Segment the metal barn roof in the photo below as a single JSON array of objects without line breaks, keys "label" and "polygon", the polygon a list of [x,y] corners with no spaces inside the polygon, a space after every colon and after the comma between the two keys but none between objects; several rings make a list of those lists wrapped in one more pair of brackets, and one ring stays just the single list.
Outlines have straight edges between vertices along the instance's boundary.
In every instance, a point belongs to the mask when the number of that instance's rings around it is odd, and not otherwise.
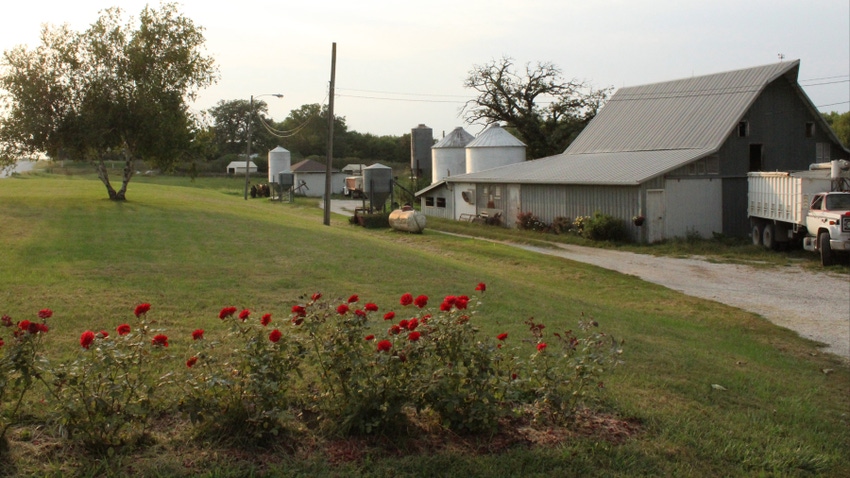
[{"label": "metal barn roof", "polygon": [[713,153],[712,147],[701,149],[689,149],[606,153],[570,154],[565,153],[549,157],[501,167],[470,174],[458,175],[446,178],[446,182],[484,182],[540,184],[633,185],[637,185],[647,180],[675,169],[686,163]]},{"label": "metal barn roof", "polygon": [[800,60],[763,66],[653,84],[623,88],[617,91],[565,152],[570,154],[704,148],[719,148],[758,96],[769,83],[784,75],[792,84],[796,84]]}]

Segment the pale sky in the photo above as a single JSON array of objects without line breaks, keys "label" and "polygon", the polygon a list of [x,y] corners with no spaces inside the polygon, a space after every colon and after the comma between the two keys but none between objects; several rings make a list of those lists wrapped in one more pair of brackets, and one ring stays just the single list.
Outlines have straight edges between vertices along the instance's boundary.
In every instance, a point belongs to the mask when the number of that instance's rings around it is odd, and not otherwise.
[{"label": "pale sky", "polygon": [[[458,113],[464,102],[476,96],[462,84],[472,67],[509,55],[521,66],[528,62],[549,61],[561,68],[565,78],[584,80],[598,88],[632,86],[769,64],[780,60],[801,59],[799,81],[819,110],[845,112],[850,108],[850,0],[489,0],[438,0],[411,2],[377,0],[341,1],[183,0],[179,10],[205,29],[207,53],[215,58],[221,76],[218,84],[202,91],[193,109],[206,110],[221,100],[245,99],[264,94],[283,93],[283,100],[265,96],[271,118],[280,121],[303,104],[327,102],[332,43],[337,43],[335,115],[345,117],[349,130],[380,135],[403,135],[422,123],[432,128],[436,139],[460,125],[475,135],[483,128],[464,124]],[[99,10],[117,5],[136,18],[147,1],[125,0],[19,0],[3,6],[0,21],[0,51],[22,44],[38,46],[41,24],[67,24],[81,32],[97,18]]]}]

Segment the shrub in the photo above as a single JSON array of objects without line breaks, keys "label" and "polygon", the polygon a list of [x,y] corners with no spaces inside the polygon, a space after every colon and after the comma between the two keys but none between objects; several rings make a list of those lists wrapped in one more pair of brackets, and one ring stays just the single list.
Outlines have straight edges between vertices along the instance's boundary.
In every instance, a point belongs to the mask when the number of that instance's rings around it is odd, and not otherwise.
[{"label": "shrub", "polygon": [[540,220],[537,216],[530,212],[526,212],[524,213],[519,213],[517,217],[517,228],[524,230],[531,230],[541,232],[548,231],[549,227],[546,223]]},{"label": "shrub", "polygon": [[559,216],[554,219],[550,227],[551,231],[556,234],[561,234],[569,232],[573,225],[572,221],[568,217]]},{"label": "shrub", "polygon": [[356,213],[349,221],[351,224],[360,225],[366,228],[374,229],[389,228],[389,217],[390,213]]},{"label": "shrub", "polygon": [[151,327],[154,322],[147,319],[150,304],[141,304],[135,308],[135,325],[120,324],[113,333],[86,331],[81,334],[79,356],[70,363],[59,365],[54,371],[53,396],[60,423],[70,437],[79,439],[89,448],[100,449],[134,442],[143,437],[148,423],[153,414],[165,410],[164,402],[157,397],[168,377],[158,377],[155,372],[157,363],[167,358],[168,337],[162,331]]},{"label": "shrub", "polygon": [[628,239],[628,233],[624,221],[609,215],[596,212],[591,218],[582,224],[582,230],[581,235],[589,239],[599,241],[624,241]]}]

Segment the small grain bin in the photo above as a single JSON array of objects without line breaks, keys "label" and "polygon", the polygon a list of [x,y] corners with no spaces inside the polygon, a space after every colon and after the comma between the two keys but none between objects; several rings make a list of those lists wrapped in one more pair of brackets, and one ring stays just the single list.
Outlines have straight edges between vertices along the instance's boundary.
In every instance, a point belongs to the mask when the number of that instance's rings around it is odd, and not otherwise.
[{"label": "small grain bin", "polygon": [[288,173],[291,172],[291,152],[280,146],[268,152],[268,182],[273,183],[277,182],[279,178],[279,173],[284,172]]},{"label": "small grain bin", "polygon": [[411,129],[411,162],[410,166],[412,174],[418,178],[427,178],[431,177],[431,147],[433,144],[433,130],[425,125],[421,123],[418,127]]},{"label": "small grain bin", "polygon": [[384,204],[392,191],[392,182],[393,180],[392,169],[379,163],[363,168],[363,191],[370,201],[372,208],[376,209],[378,208],[383,209]]},{"label": "small grain bin", "polygon": [[467,144],[465,157],[466,167],[466,173],[474,173],[502,166],[524,162],[526,158],[526,145],[505,130],[498,124],[493,124],[477,136],[474,140]]},{"label": "small grain bin", "polygon": [[437,143],[431,148],[432,158],[432,184],[439,182],[445,178],[453,175],[464,174],[466,171],[466,146],[476,138],[461,127],[456,127],[452,132]]}]

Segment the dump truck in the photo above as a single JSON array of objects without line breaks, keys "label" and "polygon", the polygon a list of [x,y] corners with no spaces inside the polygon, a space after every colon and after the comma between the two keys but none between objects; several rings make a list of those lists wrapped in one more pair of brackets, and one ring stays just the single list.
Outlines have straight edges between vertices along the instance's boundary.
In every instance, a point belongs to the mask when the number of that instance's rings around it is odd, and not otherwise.
[{"label": "dump truck", "polygon": [[748,216],[751,222],[753,243],[773,250],[784,244],[801,244],[805,250],[819,253],[823,266],[835,264],[839,254],[850,254],[850,186],[850,164],[845,160],[836,160],[829,162],[812,164],[808,171],[782,172],[748,172]]}]

